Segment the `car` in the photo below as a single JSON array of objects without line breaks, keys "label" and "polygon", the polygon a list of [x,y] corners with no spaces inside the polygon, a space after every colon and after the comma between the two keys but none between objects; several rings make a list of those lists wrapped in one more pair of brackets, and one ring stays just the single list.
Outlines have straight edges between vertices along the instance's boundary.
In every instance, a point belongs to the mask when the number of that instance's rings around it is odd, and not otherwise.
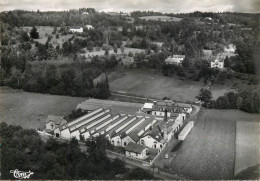
[{"label": "car", "polygon": [[165,157],[165,159],[168,159],[168,154],[166,154]]}]

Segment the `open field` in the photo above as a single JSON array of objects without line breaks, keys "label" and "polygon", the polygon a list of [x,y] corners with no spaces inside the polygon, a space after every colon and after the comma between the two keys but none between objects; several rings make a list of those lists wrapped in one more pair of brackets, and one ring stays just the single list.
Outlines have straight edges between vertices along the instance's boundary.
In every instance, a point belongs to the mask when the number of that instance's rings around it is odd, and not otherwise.
[{"label": "open field", "polygon": [[0,122],[4,122],[15,125],[20,125],[24,128],[45,128],[45,120],[49,114],[55,115],[59,115],[61,116],[69,114],[72,110],[76,108],[77,104],[87,99],[86,98],[74,97],[53,95],[25,92],[21,90],[16,90],[9,88],[0,87]]},{"label": "open field", "polygon": [[170,21],[180,21],[183,19],[181,18],[176,17],[164,16],[142,16],[144,17],[140,17],[140,19],[150,20],[163,21],[165,22]]},{"label": "open field", "polygon": [[[236,153],[235,172],[234,170],[235,175],[248,168],[256,165],[259,164],[260,158],[260,126],[259,122],[252,122],[238,121],[236,124]],[[252,176],[251,178],[247,178],[249,179],[253,179]],[[242,177],[243,179],[243,175],[241,175]]]},{"label": "open field", "polygon": [[[156,70],[132,68],[133,69],[125,69],[117,70],[109,75],[110,85],[110,90],[116,92],[129,94],[146,97],[161,99],[166,96],[174,100],[181,101],[195,101],[198,99],[194,98],[199,94],[200,89],[204,87],[204,84],[201,82],[192,81],[188,80],[180,80],[178,76],[169,77],[163,76],[161,72]],[[230,91],[231,89],[224,86],[216,86],[216,88],[213,86],[211,89],[214,98],[215,97],[222,95],[226,92]]]},{"label": "open field", "polygon": [[189,134],[177,152],[175,157],[170,164],[171,168],[178,173],[182,174],[192,179],[232,179],[235,159],[235,145],[236,123],[233,121],[228,121],[223,118],[219,119],[219,115],[213,110],[208,110],[206,109],[201,111],[200,114],[195,122],[195,126]]},{"label": "open field", "polygon": [[[259,122],[260,114],[251,114],[236,110],[215,110],[203,109],[199,114],[195,121],[195,125],[193,129],[189,134],[177,152],[175,157],[170,164],[171,169],[178,173],[193,179],[233,179],[234,177],[235,161],[239,166],[241,168],[245,168],[251,164],[257,162],[259,159],[255,148],[256,144],[252,144],[252,140],[258,140],[259,134],[259,127],[256,126]],[[235,156],[237,154],[236,151],[240,152],[239,155]],[[240,126],[236,129],[237,123]],[[248,149],[244,148],[249,145]],[[254,124],[256,128],[252,128]]]}]

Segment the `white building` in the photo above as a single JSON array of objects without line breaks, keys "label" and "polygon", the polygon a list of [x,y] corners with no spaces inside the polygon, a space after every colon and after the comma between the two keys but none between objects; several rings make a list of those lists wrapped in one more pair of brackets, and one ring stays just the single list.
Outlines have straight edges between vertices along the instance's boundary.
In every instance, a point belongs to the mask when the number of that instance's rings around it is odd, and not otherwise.
[{"label": "white building", "polygon": [[228,47],[224,47],[224,51],[228,53],[235,53],[236,49],[236,46],[232,44],[229,44]]},{"label": "white building", "polygon": [[91,25],[86,25],[86,27],[88,30],[93,29],[95,28]]},{"label": "white building", "polygon": [[224,67],[224,62],[225,61],[216,59],[213,61],[211,61],[211,68],[216,68],[223,69]]},{"label": "white building", "polygon": [[83,28],[81,27],[77,27],[79,28],[70,28],[70,31],[73,33],[83,33]]},{"label": "white building", "polygon": [[125,153],[127,157],[143,160],[148,157],[147,154],[148,150],[149,149],[141,145],[134,143],[129,143],[125,148]]},{"label": "white building", "polygon": [[185,140],[186,137],[189,133],[193,127],[194,126],[194,122],[192,121],[190,121],[183,129],[179,134],[178,137],[179,140]]},{"label": "white building", "polygon": [[62,125],[67,123],[67,121],[61,116],[48,115],[48,116],[45,122],[46,122],[46,130],[48,130],[52,131],[58,127]]},{"label": "white building", "polygon": [[180,65],[185,58],[185,55],[174,55],[170,56],[165,60],[166,64],[179,65]]}]

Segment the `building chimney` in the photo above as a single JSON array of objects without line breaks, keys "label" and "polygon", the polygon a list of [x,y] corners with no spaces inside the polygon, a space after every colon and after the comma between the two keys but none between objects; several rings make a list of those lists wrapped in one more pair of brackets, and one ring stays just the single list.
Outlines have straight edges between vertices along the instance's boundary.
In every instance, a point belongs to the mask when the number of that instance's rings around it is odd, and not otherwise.
[{"label": "building chimney", "polygon": [[164,119],[163,130],[163,137],[166,141],[167,139],[167,109],[165,109]]}]

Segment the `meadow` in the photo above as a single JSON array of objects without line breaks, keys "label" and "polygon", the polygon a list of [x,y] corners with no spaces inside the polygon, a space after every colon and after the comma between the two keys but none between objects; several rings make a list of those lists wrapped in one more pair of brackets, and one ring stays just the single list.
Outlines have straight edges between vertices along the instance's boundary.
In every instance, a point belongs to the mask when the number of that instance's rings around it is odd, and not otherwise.
[{"label": "meadow", "polygon": [[5,87],[0,87],[0,122],[5,122],[9,124],[22,126],[24,128],[30,128],[32,129],[37,128],[41,128],[41,129],[45,128],[45,121],[48,115],[52,115],[63,116],[68,114],[76,108],[77,104],[87,99],[86,98],[78,97],[63,96],[43,94],[27,92],[21,90],[17,90]]},{"label": "meadow", "polygon": [[[188,80],[182,80],[176,76],[168,77],[164,76],[161,72],[157,70],[142,69],[134,68],[129,69],[118,69],[113,72],[109,75],[109,80],[110,90],[114,92],[129,94],[139,96],[151,98],[161,99],[164,97],[168,97],[173,100],[180,101],[189,101],[193,102],[198,100],[195,97],[199,94],[200,89],[204,87],[204,83],[200,82]],[[221,95],[231,90],[231,88],[223,85],[213,86],[211,90],[214,99]]]},{"label": "meadow", "polygon": [[[54,27],[50,26],[36,26],[37,30],[39,33],[39,37],[40,38],[36,39],[33,40],[42,44],[45,44],[47,40],[49,35],[53,36],[53,37],[50,42],[54,45],[57,46],[58,44],[61,48],[62,46],[62,44],[67,41],[67,40],[73,36],[73,34],[61,35],[60,33],[52,34],[53,30],[54,32]],[[29,33],[31,31],[32,27],[23,27],[23,31],[24,30]],[[56,34],[59,34],[59,38],[56,38]],[[58,30],[60,28],[57,28],[57,32]]]}]

